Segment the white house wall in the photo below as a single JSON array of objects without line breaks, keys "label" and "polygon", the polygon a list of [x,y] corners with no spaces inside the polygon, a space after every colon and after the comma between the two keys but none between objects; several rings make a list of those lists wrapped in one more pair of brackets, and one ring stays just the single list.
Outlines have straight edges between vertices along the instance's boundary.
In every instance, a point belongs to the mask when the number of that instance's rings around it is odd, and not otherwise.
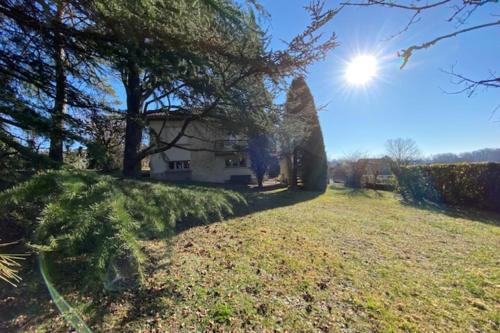
[{"label": "white house wall", "polygon": [[[174,147],[164,152],[152,155],[150,161],[150,176],[155,179],[188,180],[206,182],[223,183],[229,181],[232,175],[249,175],[255,180],[255,176],[249,167],[250,163],[246,155],[247,167],[230,168],[226,167],[225,162],[227,155],[220,156],[211,151],[190,151]],[[182,137],[177,144],[183,146],[193,149],[214,149],[214,141],[219,140],[228,140],[227,134],[224,131],[211,128],[204,123],[196,122],[189,124],[185,132],[187,136]],[[161,135],[163,141],[167,142],[171,142],[180,131],[183,121],[170,121],[166,123]],[[177,170],[169,170],[168,161],[183,161],[190,160],[191,171]],[[154,120],[150,122],[150,127],[158,133],[164,122],[160,120]],[[201,141],[192,137],[201,138]]]}]

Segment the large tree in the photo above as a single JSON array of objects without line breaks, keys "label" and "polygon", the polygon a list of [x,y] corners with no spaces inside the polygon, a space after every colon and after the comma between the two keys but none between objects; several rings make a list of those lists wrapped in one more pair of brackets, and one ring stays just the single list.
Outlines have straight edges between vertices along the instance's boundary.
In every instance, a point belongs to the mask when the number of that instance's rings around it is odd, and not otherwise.
[{"label": "large tree", "polygon": [[368,162],[369,160],[367,154],[362,152],[352,152],[346,156],[341,160],[338,168],[341,169],[343,174],[345,174],[345,186],[352,188],[361,188],[363,184],[363,176],[368,173]]},{"label": "large tree", "polygon": [[[238,131],[245,132],[247,126],[259,121],[258,112],[270,105],[270,99],[262,84],[276,86],[283,82],[284,77],[303,71],[308,64],[325,56],[326,52],[335,46],[334,36],[322,40],[317,32],[334,16],[335,11],[324,11],[320,2],[310,5],[311,23],[304,32],[291,41],[286,50],[266,51],[264,47],[268,38],[259,28],[252,12],[245,11],[231,1],[168,1],[164,0],[134,1],[115,0],[104,2],[97,7],[96,16],[106,34],[113,37],[106,47],[110,63],[120,74],[124,84],[127,98],[125,143],[123,170],[125,175],[132,176],[138,173],[141,160],[146,156],[164,151],[176,146],[189,124],[193,121],[209,118],[227,127],[238,127]],[[187,115],[181,130],[171,142],[164,142],[160,133],[150,132],[151,143],[143,148],[143,133],[146,127],[146,115],[151,112],[165,112],[165,121],[172,112],[181,112]]]},{"label": "large tree", "polygon": [[267,172],[272,161],[272,157],[273,143],[269,136],[265,134],[258,134],[251,137],[249,141],[248,151],[251,165],[250,166],[254,172],[256,176],[259,189],[263,187],[263,180],[266,173]]},{"label": "large tree", "polygon": [[[87,141],[91,135],[82,132],[88,111],[101,111],[121,113],[126,123],[125,130],[123,170],[125,175],[137,175],[142,158],[175,147],[191,122],[208,118],[228,128],[233,127],[248,133],[265,124],[263,110],[270,107],[274,93],[284,86],[285,78],[304,72],[309,64],[324,57],[329,50],[335,47],[335,35],[322,37],[319,30],[335,16],[334,10],[324,10],[321,1],[313,2],[307,9],[311,16],[311,23],[282,50],[267,50],[269,37],[259,27],[253,10],[245,10],[234,1],[220,0],[189,1],[185,0],[74,0],[6,0],[0,4],[0,23],[2,27],[0,54],[0,72],[8,87],[0,98],[0,137],[5,144],[26,156],[30,155],[28,142],[23,139],[25,131],[50,138],[49,155],[60,163],[62,156],[62,142],[66,140]],[[144,138],[148,112],[164,112],[168,121],[168,114],[178,112],[187,115],[181,131],[171,142],[163,142],[161,133],[150,132],[150,144],[146,145]],[[112,96],[101,79],[110,77],[109,70],[118,72],[124,85],[126,94],[126,110],[111,110],[107,103]],[[258,14],[261,7],[254,1],[247,1]]]},{"label": "large tree", "polygon": [[322,133],[313,97],[305,81],[304,77],[301,76],[294,79],[292,82],[287,96],[285,122],[294,126],[296,131],[288,144],[288,150],[290,167],[292,171],[290,177],[292,187],[297,185],[297,177],[301,178],[304,190],[325,191],[327,182],[327,160]]},{"label": "large tree", "polygon": [[395,138],[397,139],[391,139],[386,142],[386,149],[387,155],[391,158],[392,164],[392,170],[396,175],[402,167],[407,166],[415,161],[421,157],[421,153],[415,141],[411,139]]},{"label": "large tree", "polygon": [[302,112],[304,108],[301,97],[301,91],[297,91],[299,81],[294,80],[291,85],[287,93],[287,98],[282,113],[278,128],[278,134],[280,145],[280,152],[285,162],[287,174],[286,176],[288,184],[291,188],[296,188],[298,183],[299,155],[299,147],[306,139],[310,132],[308,124],[308,113]]},{"label": "large tree", "polygon": [[120,170],[123,159],[124,121],[120,115],[114,114],[102,114],[99,112],[91,112],[85,116],[83,131],[87,139],[86,147],[87,151],[88,168],[93,169],[97,169],[105,171]]},{"label": "large tree", "polygon": [[0,96],[0,124],[5,125],[2,129],[1,138],[4,143],[25,157],[30,156],[29,145],[23,139],[25,131],[45,136],[50,139],[49,156],[55,162],[62,162],[63,154],[63,141],[68,138],[80,139],[75,130],[80,126],[78,112],[83,109],[103,109],[105,105],[95,93],[101,90],[98,72],[98,60],[95,47],[97,36],[93,31],[92,21],[88,20],[86,9],[89,1],[41,0],[8,0],[0,2],[0,25],[2,30],[0,52],[0,73],[4,87]]}]

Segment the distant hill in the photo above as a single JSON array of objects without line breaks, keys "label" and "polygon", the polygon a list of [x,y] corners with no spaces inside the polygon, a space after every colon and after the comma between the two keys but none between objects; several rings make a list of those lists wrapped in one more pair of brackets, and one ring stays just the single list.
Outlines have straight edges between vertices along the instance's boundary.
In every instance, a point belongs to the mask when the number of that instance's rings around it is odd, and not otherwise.
[{"label": "distant hill", "polygon": [[450,153],[445,153],[434,155],[430,158],[423,161],[425,163],[448,163],[471,162],[500,162],[500,148],[486,148],[484,149],[476,150],[471,152],[467,152],[458,154]]}]

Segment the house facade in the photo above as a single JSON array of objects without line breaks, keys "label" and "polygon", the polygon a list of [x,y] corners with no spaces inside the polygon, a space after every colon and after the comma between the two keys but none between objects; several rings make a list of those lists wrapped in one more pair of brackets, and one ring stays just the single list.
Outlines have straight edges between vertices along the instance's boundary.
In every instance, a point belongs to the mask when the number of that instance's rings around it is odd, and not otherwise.
[{"label": "house facade", "polygon": [[390,183],[394,177],[391,168],[391,160],[389,157],[385,156],[381,158],[374,158],[360,159],[360,162],[365,163],[366,167],[365,173],[363,176],[363,182],[368,183]]},{"label": "house facade", "polygon": [[[177,147],[173,147],[165,151],[152,155],[150,159],[150,177],[156,179],[178,181],[193,181],[217,183],[249,183],[255,181],[255,175],[251,169],[247,149],[248,141],[245,137],[233,133],[229,133],[212,121],[195,120],[186,127],[185,133],[177,143]],[[178,116],[171,116],[165,121],[165,115],[148,115],[149,129],[159,134],[162,142],[171,142],[181,130],[185,120]]]}]

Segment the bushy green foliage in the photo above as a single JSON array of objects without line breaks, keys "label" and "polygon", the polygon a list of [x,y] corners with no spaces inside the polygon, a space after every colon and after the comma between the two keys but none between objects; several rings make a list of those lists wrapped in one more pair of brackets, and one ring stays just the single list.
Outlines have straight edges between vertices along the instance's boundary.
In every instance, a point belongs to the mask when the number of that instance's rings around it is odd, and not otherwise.
[{"label": "bushy green foliage", "polygon": [[60,166],[51,162],[46,156],[32,152],[29,156],[20,154],[14,149],[10,147],[0,139],[0,191],[10,187],[21,181],[26,179],[30,175],[34,173],[34,170],[38,170],[50,168],[55,168]]},{"label": "bushy green foliage", "polygon": [[441,196],[435,185],[430,179],[428,174],[423,171],[420,167],[404,167],[399,169],[395,174],[397,178],[398,186],[397,188],[405,200],[416,203],[420,203],[426,200],[433,202],[441,202]]},{"label": "bushy green foliage", "polygon": [[365,185],[364,183],[364,188],[376,190],[385,191],[390,191],[390,192],[394,191],[395,187],[393,184],[375,183],[366,183]]},{"label": "bushy green foliage", "polygon": [[409,199],[415,201],[427,200],[435,202],[442,202],[453,205],[464,206],[500,211],[500,163],[460,163],[458,164],[439,164],[407,167],[403,168],[397,175],[399,188],[405,199]]},{"label": "bushy green foliage", "polygon": [[304,189],[308,190],[324,192],[326,190],[327,180],[327,172],[328,170],[326,154],[321,129],[318,122],[317,126],[313,130],[309,139],[304,146],[302,157],[302,177]]},{"label": "bushy green foliage", "polygon": [[40,251],[50,253],[59,258],[81,258],[90,285],[97,281],[105,283],[120,276],[123,266],[136,278],[142,276],[141,264],[144,260],[139,240],[159,237],[166,237],[174,233],[176,224],[186,219],[195,219],[201,222],[207,222],[213,219],[220,219],[223,215],[232,213],[234,205],[245,200],[239,195],[230,191],[193,186],[180,186],[121,179],[92,172],[63,170],[41,173],[30,180],[0,194],[1,210],[2,218],[14,221],[25,228],[32,246]]},{"label": "bushy green foliage", "polygon": [[87,165],[90,169],[94,169],[106,171],[118,170],[120,168],[123,157],[122,148],[120,147],[110,148],[98,142],[89,142],[87,145],[87,153],[88,165]]}]

